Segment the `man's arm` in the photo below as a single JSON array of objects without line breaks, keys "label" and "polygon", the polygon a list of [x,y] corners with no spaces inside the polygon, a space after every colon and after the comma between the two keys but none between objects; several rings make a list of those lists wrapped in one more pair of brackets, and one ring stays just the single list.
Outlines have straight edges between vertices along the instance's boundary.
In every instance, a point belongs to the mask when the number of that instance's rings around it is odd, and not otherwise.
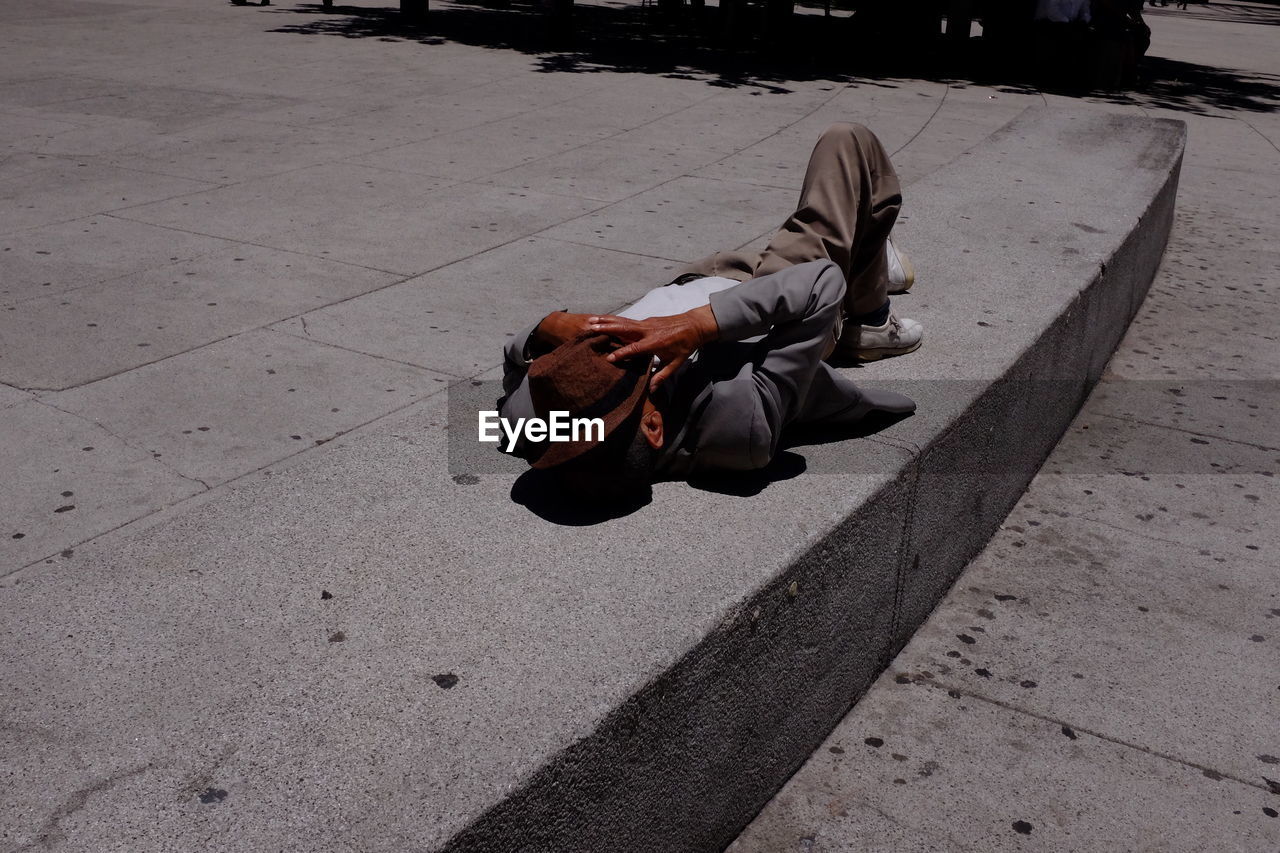
[{"label": "man's arm", "polygon": [[635,321],[601,318],[591,327],[617,335],[631,342],[614,356],[654,354],[681,357],[707,342],[707,318],[698,314],[707,311],[715,325],[714,340],[735,341],[766,334],[755,346],[761,355],[732,380],[716,383],[713,399],[700,420],[699,457],[707,467],[744,469],[762,467],[774,456],[782,430],[803,408],[815,376],[831,343],[846,285],[838,266],[827,260],[797,265],[710,295],[710,305],[675,317]]},{"label": "man's arm", "polygon": [[[783,429],[805,408],[817,373],[825,368],[821,360],[829,351],[847,284],[839,268],[828,260],[797,265],[713,295],[711,302],[724,336],[739,339],[767,332],[756,346],[763,354],[749,373],[744,372],[731,381],[716,384],[713,401],[704,415],[700,445],[706,446],[706,462],[725,467],[758,468],[768,464],[776,453]],[[735,451],[747,451],[747,459],[723,457]],[[750,417],[750,424],[743,448],[743,423]]]}]

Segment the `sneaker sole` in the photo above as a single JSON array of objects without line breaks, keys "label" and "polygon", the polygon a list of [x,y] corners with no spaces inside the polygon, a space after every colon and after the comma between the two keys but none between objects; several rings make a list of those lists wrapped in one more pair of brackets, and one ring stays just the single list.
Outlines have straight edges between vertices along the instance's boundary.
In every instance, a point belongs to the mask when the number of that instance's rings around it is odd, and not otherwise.
[{"label": "sneaker sole", "polygon": [[878,348],[874,349],[858,350],[854,352],[854,356],[860,361],[876,361],[887,357],[891,357],[908,354],[915,351],[920,348],[922,341],[917,341],[914,345],[904,348]]}]

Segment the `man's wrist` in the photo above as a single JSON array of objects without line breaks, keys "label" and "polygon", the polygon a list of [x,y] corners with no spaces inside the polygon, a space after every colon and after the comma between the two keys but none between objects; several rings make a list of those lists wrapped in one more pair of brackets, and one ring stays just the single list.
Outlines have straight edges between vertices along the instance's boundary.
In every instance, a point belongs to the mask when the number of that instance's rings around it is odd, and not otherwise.
[{"label": "man's wrist", "polygon": [[709,304],[690,310],[689,314],[694,321],[700,347],[718,340],[720,336],[719,324]]}]

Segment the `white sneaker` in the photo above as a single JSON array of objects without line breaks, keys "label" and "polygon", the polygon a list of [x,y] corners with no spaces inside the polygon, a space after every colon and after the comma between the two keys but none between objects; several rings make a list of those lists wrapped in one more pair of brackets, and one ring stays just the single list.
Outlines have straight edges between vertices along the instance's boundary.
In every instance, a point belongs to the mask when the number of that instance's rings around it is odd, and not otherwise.
[{"label": "white sneaker", "polygon": [[895,246],[891,238],[886,241],[886,256],[888,264],[889,275],[888,292],[892,294],[906,292],[914,285],[915,275],[913,266],[905,254]]},{"label": "white sneaker", "polygon": [[905,318],[900,319],[891,313],[888,319],[883,326],[859,326],[854,346],[846,350],[860,361],[872,361],[887,357],[907,354],[919,348],[922,342],[923,330],[921,323]]}]

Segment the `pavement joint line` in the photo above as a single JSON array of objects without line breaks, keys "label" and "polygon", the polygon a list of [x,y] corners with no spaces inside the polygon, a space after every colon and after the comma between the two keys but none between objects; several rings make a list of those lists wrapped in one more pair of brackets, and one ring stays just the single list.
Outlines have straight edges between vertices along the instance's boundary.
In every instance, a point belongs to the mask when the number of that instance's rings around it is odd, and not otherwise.
[{"label": "pavement joint line", "polygon": [[[531,235],[540,239],[597,249],[603,248],[609,251],[631,256],[682,264],[687,264],[691,261],[686,258],[673,258],[637,252],[611,247],[604,247],[560,237],[549,236],[541,232]],[[546,231],[558,226],[550,226]]]},{"label": "pavement joint line", "polygon": [[[614,203],[613,200],[585,195],[578,195],[546,189],[533,189],[527,186],[501,183],[497,182],[496,178],[488,178],[484,179],[473,179],[461,182],[457,185],[466,185],[491,189],[523,190],[556,197],[595,203],[599,203],[601,207],[578,216],[584,216],[601,209]],[[520,166],[528,165],[537,161],[528,161]],[[688,177],[687,174],[680,177]]]},{"label": "pavement joint line", "polygon": [[1055,725],[1067,727],[1074,731],[1175,764],[1199,771],[1205,775],[1214,774],[1221,778],[1214,781],[1228,780],[1266,792],[1271,792],[1270,786],[1262,782],[1253,782],[1228,772],[1219,771],[1206,765],[1134,743],[1090,728],[1078,726],[1062,719],[1030,710],[1017,705],[967,690],[955,685],[932,679],[919,679],[912,677],[912,684],[923,684],[932,689],[950,691],[1001,708],[1008,711]]},{"label": "pavement joint line", "polygon": [[[296,318],[300,313],[272,320],[262,325],[240,330],[169,354],[162,357],[129,366],[104,375],[95,377],[87,381],[62,387],[14,386],[23,391],[38,393],[56,393],[88,386],[149,366],[162,363],[171,359],[256,331],[270,330],[271,326]],[[406,281],[414,276],[410,276],[391,283],[358,295],[365,295]],[[357,297],[353,296],[330,304],[337,305]],[[320,309],[313,308],[304,313]]]},{"label": "pavement joint line", "polygon": [[[523,168],[528,166],[553,157],[559,156],[630,133],[660,121],[698,107],[708,101],[717,97],[722,93],[714,92],[693,103],[673,111],[656,116],[638,125],[632,127],[620,129],[615,132],[596,139],[591,139],[566,149],[556,151],[515,165],[492,173],[491,179],[513,170]],[[573,97],[546,105],[466,127],[445,132],[425,137],[417,142],[437,138],[442,138],[457,133],[462,133],[510,119],[537,112],[577,100],[581,93]],[[378,153],[411,144],[416,142],[395,144],[391,146],[341,158],[344,162],[349,161],[351,157],[363,157],[373,153]],[[710,165],[715,165],[728,157],[741,152],[745,147],[719,160],[713,161],[696,168],[704,168]],[[606,199],[595,199],[579,196],[567,196],[563,197],[578,198],[591,201],[599,201],[613,203]],[[390,167],[374,167],[396,172],[406,172],[406,170],[394,169]],[[458,182],[458,183],[477,185],[478,181],[472,180]],[[441,177],[424,173],[419,173],[407,172],[411,174],[424,174],[429,177]],[[617,201],[628,199],[639,193],[635,193]],[[492,184],[480,184],[479,185],[492,186]],[[546,193],[552,195],[562,195],[555,193]],[[690,176],[686,174],[677,177]],[[660,186],[670,181],[664,181]],[[602,85],[601,89],[608,88]]]},{"label": "pavement joint line", "polygon": [[[761,181],[755,181],[732,178],[725,178],[720,176],[710,175],[691,175],[688,177],[695,177],[703,180],[718,181],[716,182],[738,184],[747,186],[783,190],[795,190],[795,185],[784,186],[780,184],[772,184]],[[720,161],[717,161],[697,168],[704,169],[710,166],[719,165]]]},{"label": "pavement joint line", "polygon": [[[17,108],[29,111],[25,113],[14,111],[15,105],[0,105],[0,115],[12,116],[16,118],[33,118],[32,112],[39,112],[44,108],[40,105]],[[76,128],[83,129],[92,127],[95,122],[86,120],[86,118],[59,118],[45,117],[50,120],[70,125]],[[72,155],[45,154],[44,156],[57,157],[74,156]],[[39,153],[37,152],[11,151],[8,156],[14,153]],[[65,132],[61,131],[48,138],[53,138]],[[30,136],[40,137],[39,132]],[[20,137],[18,141],[28,137]]]},{"label": "pavement joint line", "polygon": [[183,479],[197,483],[207,490],[211,488],[208,482],[200,478],[181,472],[160,457],[155,456],[150,449],[136,445],[132,441],[117,433],[101,422],[83,414],[60,407],[50,400],[42,397],[36,397],[34,402],[60,413],[69,416],[100,429],[120,442],[126,447],[150,457],[152,461],[169,472]]},{"label": "pavement joint line", "polygon": [[[100,214],[132,223],[146,225],[196,236],[225,241],[241,245],[281,252],[325,261],[377,273],[404,277],[402,281],[421,273],[410,274],[400,271],[385,269],[338,259],[327,255],[316,255],[265,243],[201,232],[170,225],[158,224],[132,218],[113,212]],[[192,260],[208,255],[202,254],[186,260]]]},{"label": "pavement joint line", "polygon": [[[136,525],[149,523],[159,523],[196,505],[215,499],[242,481],[272,470],[279,470],[274,466],[298,464],[313,456],[328,452],[339,438],[345,439],[362,435],[370,428],[398,415],[408,414],[408,411],[447,391],[453,386],[472,379],[486,371],[479,371],[473,375],[445,385],[406,404],[387,411],[369,420],[337,433],[322,445],[311,445],[223,481],[208,486],[206,491],[196,493],[147,512],[62,548],[76,549]],[[61,551],[56,551],[6,571],[0,569],[0,589],[4,589],[5,583],[19,573],[48,565]]]},{"label": "pavement joint line", "polygon": [[[173,196],[166,197],[117,208],[112,208],[89,214],[83,214],[65,219],[41,223],[36,225],[15,229],[11,231],[0,232],[0,237],[9,237],[21,234],[23,232],[64,225],[92,216],[112,215],[115,210],[126,210],[136,207],[169,201],[191,195],[223,188],[230,185],[215,186],[211,185],[194,191],[179,193]],[[113,167],[149,175],[160,175],[164,177],[179,177],[124,167]],[[129,221],[150,225],[155,224],[134,220]],[[195,181],[200,179],[183,178],[183,180],[191,180]],[[39,153],[30,151],[17,153]],[[217,236],[200,234],[200,236]],[[128,217],[119,217],[126,220]]]},{"label": "pavement joint line", "polygon": [[[429,135],[409,142],[399,142],[392,145],[342,157],[340,161],[346,162],[355,157],[362,157],[429,140],[467,132],[576,101],[583,97],[580,91],[567,98],[463,127]],[[598,139],[591,139],[569,148],[554,152],[493,173],[494,176],[522,167],[626,134],[699,106],[722,93],[713,92],[693,104],[659,115],[633,127],[621,129]],[[473,89],[515,79],[518,74],[495,81],[489,81],[474,87],[458,90],[459,94]],[[396,172],[406,171],[385,167],[377,167]],[[604,90],[611,87],[602,84],[597,90]]]},{"label": "pavement joint line", "polygon": [[[309,333],[299,335],[284,329],[274,328],[275,323],[260,330],[265,332],[283,335],[315,345],[353,353],[385,362],[441,374],[455,381],[469,378],[458,374],[421,364],[367,352],[361,350],[313,337]],[[299,314],[299,318],[305,325],[305,318]]]},{"label": "pavement joint line", "polygon": [[890,153],[891,158],[907,148],[927,129],[944,105],[951,90],[951,83],[946,83],[941,97],[936,107],[924,123],[906,142]]},{"label": "pavement joint line", "polygon": [[1197,431],[1171,425],[1152,422],[1144,419],[1108,413],[1097,413],[1095,416],[1131,423],[1141,424],[1150,427],[1227,442],[1269,452],[1280,452],[1280,446],[1271,446],[1228,437],[1212,433]]},{"label": "pavement joint line", "polygon": [[[835,88],[832,94],[807,112],[795,119],[791,122],[780,127],[768,134],[747,145],[745,145],[711,162],[698,167],[700,169],[719,164],[753,146],[772,138],[802,122],[829,104],[840,94],[849,88],[849,84],[847,83]],[[531,236],[537,236],[560,225],[580,219],[594,214],[613,206],[629,200],[644,193],[658,189],[683,178],[692,178],[702,180],[714,180],[716,179],[705,178],[685,172],[654,185],[643,189],[638,190],[634,193],[607,203],[598,208],[570,218],[556,224],[550,225]],[[627,130],[586,143],[556,154],[556,155],[548,155],[546,157],[557,156],[568,151],[572,151],[590,144],[606,140],[631,131]],[[630,130],[646,126],[670,115],[674,115],[687,109],[691,109],[699,104],[695,104],[681,109],[673,113],[653,119]],[[544,157],[529,161],[525,164],[537,162]],[[574,241],[562,240],[562,242],[576,242]],[[715,96],[713,93],[708,99]],[[589,244],[578,244],[581,245],[591,245]],[[645,255],[639,256],[651,257]]]},{"label": "pavement joint line", "polygon": [[1274,149],[1280,154],[1280,147],[1270,138],[1249,121],[1243,118],[1234,117],[1239,121],[1246,125],[1265,141]]},{"label": "pavement joint line", "polygon": [[[1157,542],[1164,546],[1178,549],[1198,555],[1198,548],[1187,543],[1165,538],[1126,527],[1101,519],[1089,514],[1076,514],[1063,511],[1063,516],[1109,528],[1132,536]],[[1231,558],[1236,561],[1258,566],[1265,569],[1274,568],[1271,564],[1243,555],[1232,554]],[[1219,475],[1197,475],[1201,476],[1221,476]],[[1034,480],[1028,491],[1035,485]],[[1110,476],[1125,476],[1123,475],[1106,475]]]},{"label": "pavement joint line", "polygon": [[[16,306],[52,296],[62,296],[76,292],[87,287],[109,284],[133,276],[161,270],[171,266],[176,266],[209,257],[217,253],[221,249],[216,248],[206,251],[199,251],[186,257],[181,257],[177,260],[166,260],[153,266],[145,266],[138,269],[114,275],[98,280],[90,280],[83,284],[69,287],[54,294],[34,294],[11,301],[0,301],[0,307]],[[92,214],[82,218],[86,219],[99,215],[134,223],[139,221],[108,214]],[[186,232],[198,236],[203,236],[230,242],[241,242],[209,235],[198,235],[193,232]]]}]

